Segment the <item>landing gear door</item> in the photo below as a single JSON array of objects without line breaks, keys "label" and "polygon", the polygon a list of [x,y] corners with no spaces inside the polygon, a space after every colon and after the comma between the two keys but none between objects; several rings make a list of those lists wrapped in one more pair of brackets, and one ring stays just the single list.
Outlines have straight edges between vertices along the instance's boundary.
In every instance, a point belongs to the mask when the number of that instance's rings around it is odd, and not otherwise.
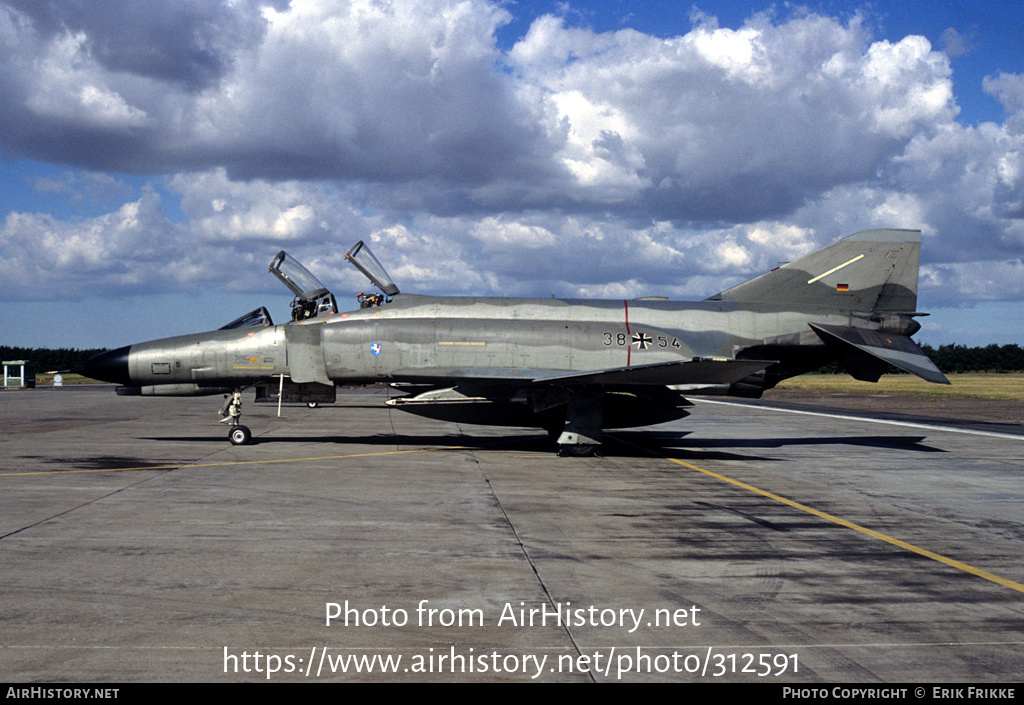
[{"label": "landing gear door", "polygon": [[346,255],[346,259],[359,269],[368,279],[388,297],[394,296],[399,293],[399,289],[364,242],[360,240]]}]

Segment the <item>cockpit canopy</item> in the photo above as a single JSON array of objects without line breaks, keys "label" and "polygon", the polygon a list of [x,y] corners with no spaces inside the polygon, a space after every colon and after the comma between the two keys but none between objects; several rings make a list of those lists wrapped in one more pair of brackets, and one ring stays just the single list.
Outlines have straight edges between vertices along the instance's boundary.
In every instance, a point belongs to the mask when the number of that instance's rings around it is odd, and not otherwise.
[{"label": "cockpit canopy", "polygon": [[281,281],[299,298],[303,300],[308,300],[328,292],[327,288],[299,262],[282,250],[271,263],[269,269]]},{"label": "cockpit canopy", "polygon": [[334,297],[326,287],[300,263],[282,250],[271,262],[269,270],[296,295],[292,305],[293,309],[292,320],[300,320],[317,317],[322,314],[334,314],[338,309]]},{"label": "cockpit canopy", "polygon": [[356,267],[379,289],[387,296],[391,297],[399,293],[399,289],[370,250],[363,241],[359,241],[346,255],[346,259]]},{"label": "cockpit canopy", "polygon": [[[314,275],[300,263],[282,250],[271,262],[269,269],[296,297],[292,304],[293,310],[292,321],[316,317],[322,314],[332,314],[338,311],[334,296]],[[360,240],[346,255],[346,259],[362,272],[385,295],[375,294],[360,294],[358,298],[362,308],[380,306],[399,293],[399,289],[367,246]],[[228,325],[236,325],[241,319]]]}]

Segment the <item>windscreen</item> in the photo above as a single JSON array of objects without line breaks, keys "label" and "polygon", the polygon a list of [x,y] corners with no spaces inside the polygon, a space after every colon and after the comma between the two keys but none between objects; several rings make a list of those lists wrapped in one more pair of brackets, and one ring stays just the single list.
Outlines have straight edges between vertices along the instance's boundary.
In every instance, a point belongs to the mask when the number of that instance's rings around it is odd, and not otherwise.
[{"label": "windscreen", "polygon": [[245,327],[260,326],[269,326],[273,324],[270,314],[265,307],[261,307],[244,315],[221,327],[220,330],[227,330]]}]

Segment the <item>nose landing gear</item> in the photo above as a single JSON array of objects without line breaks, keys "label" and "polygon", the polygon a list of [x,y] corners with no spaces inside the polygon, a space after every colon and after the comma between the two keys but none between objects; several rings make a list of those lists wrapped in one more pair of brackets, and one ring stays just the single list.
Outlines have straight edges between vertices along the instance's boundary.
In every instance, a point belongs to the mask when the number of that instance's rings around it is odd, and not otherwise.
[{"label": "nose landing gear", "polygon": [[239,423],[242,405],[242,389],[235,389],[222,406],[220,410],[220,415],[225,418],[221,419],[221,423],[230,423],[230,428],[228,436],[230,442],[234,445],[245,445],[251,442],[252,435],[249,428]]}]

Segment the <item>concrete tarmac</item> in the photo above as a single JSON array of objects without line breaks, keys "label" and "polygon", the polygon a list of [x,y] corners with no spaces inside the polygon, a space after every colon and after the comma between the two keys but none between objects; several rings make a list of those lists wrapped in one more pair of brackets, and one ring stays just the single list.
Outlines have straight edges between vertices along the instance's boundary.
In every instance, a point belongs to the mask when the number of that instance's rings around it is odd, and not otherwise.
[{"label": "concrete tarmac", "polygon": [[231,447],[215,414],[221,397],[175,399],[118,397],[108,387],[0,392],[0,560],[0,680],[11,682],[281,681],[656,681],[796,683],[958,682],[981,685],[1024,681],[1024,441],[1020,426],[989,424],[982,435],[947,418],[937,427],[915,416],[903,425],[758,405],[697,401],[690,418],[648,429],[616,432],[603,458],[558,458],[543,433],[430,421],[386,408],[386,390],[339,390],[339,404],[316,409],[255,405],[247,395],[242,421],[254,431],[254,445]]}]

